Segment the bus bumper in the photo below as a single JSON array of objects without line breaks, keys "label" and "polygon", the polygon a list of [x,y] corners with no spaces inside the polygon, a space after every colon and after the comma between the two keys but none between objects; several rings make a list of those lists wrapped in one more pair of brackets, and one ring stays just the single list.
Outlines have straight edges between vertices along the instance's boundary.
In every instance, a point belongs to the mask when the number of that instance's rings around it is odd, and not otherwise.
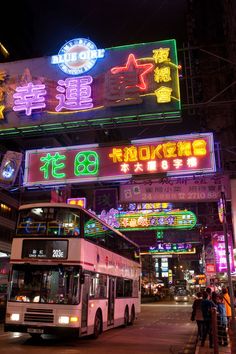
[{"label": "bus bumper", "polygon": [[80,329],[78,328],[59,327],[47,326],[38,326],[15,324],[6,324],[5,322],[4,327],[4,331],[7,332],[14,332],[27,333],[31,335],[38,334],[40,335],[45,334],[57,335],[64,336],[79,337],[80,333]]}]

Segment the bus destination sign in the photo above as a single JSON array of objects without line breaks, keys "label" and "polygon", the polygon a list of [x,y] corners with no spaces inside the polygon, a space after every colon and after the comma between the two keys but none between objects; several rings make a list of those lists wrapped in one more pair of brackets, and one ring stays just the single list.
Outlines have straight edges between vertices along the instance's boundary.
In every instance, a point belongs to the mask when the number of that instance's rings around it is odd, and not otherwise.
[{"label": "bus destination sign", "polygon": [[41,259],[66,259],[67,257],[68,245],[68,241],[66,240],[24,240],[23,243],[22,254],[22,258]]}]

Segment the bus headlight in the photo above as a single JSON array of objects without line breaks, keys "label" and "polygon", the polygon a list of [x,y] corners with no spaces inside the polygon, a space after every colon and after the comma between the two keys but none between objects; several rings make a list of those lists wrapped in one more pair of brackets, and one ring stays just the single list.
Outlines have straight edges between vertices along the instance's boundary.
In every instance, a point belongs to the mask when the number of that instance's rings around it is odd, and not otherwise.
[{"label": "bus headlight", "polygon": [[10,320],[13,321],[19,321],[20,317],[21,316],[17,313],[12,313],[10,316]]},{"label": "bus headlight", "polygon": [[59,316],[59,318],[58,322],[61,324],[68,324],[69,322],[69,316]]},{"label": "bus headlight", "polygon": [[66,316],[59,316],[58,322],[61,324],[69,324],[70,322],[73,323],[78,322],[78,317],[76,316],[70,316],[72,317]]},{"label": "bus headlight", "polygon": [[176,300],[178,300],[178,297],[176,296],[173,298]]}]

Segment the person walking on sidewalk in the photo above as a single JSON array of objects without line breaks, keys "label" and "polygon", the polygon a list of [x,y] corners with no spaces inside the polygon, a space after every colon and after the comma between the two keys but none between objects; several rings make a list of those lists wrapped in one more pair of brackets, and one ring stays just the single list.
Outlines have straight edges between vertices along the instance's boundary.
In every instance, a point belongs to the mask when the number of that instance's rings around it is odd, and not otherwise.
[{"label": "person walking on sidewalk", "polygon": [[208,295],[208,299],[211,300],[212,294],[212,289],[209,287],[207,287],[205,291],[206,291]]},{"label": "person walking on sidewalk", "polygon": [[227,324],[227,318],[226,309],[223,300],[223,295],[221,294],[220,293],[217,297],[217,317],[218,335],[218,344],[220,345],[227,346],[228,344],[226,328]]},{"label": "person walking on sidewalk", "polygon": [[225,306],[226,310],[227,320],[227,327],[229,328],[230,323],[230,319],[232,315],[231,307],[230,296],[228,292],[227,288],[222,288],[223,302]]},{"label": "person walking on sidewalk", "polygon": [[197,298],[194,301],[192,307],[194,317],[197,323],[198,331],[198,338],[201,342],[202,341],[203,335],[203,316],[201,307],[202,299],[202,293],[200,292],[199,291],[196,295]]},{"label": "person walking on sidewalk", "polygon": [[204,346],[205,341],[207,337],[208,334],[209,338],[209,344],[210,348],[213,348],[213,343],[212,328],[211,321],[212,315],[211,317],[212,308],[216,307],[215,306],[213,302],[209,299],[210,295],[205,291],[203,293],[203,299],[201,305],[202,312],[204,321],[203,322],[203,335],[201,343],[201,346]]}]

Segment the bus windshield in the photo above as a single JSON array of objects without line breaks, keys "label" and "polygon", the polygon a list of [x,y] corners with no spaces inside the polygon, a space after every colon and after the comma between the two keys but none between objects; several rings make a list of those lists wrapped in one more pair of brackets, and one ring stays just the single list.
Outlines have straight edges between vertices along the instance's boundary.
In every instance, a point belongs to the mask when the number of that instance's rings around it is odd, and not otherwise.
[{"label": "bus windshield", "polygon": [[56,304],[70,304],[74,305],[79,303],[80,280],[81,272],[81,268],[79,267],[56,265],[58,266],[26,265],[13,265],[10,287],[9,300],[19,302],[32,302]]},{"label": "bus windshield", "polygon": [[34,235],[47,236],[66,236],[80,236],[80,210],[76,209],[69,208],[51,207],[31,207],[33,208],[24,209],[19,212],[19,217],[17,225],[16,234],[18,236]]}]

